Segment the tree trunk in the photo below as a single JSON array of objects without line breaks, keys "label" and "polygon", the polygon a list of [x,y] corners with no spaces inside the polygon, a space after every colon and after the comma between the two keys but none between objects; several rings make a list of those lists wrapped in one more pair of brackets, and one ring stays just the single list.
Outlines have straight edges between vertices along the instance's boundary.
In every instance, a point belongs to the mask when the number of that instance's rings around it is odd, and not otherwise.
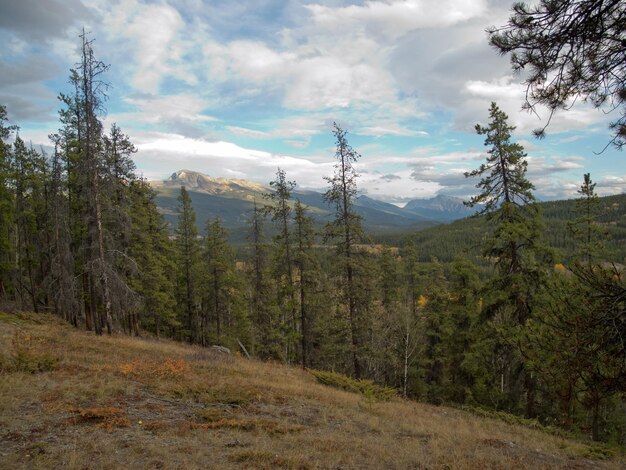
[{"label": "tree trunk", "polygon": [[599,430],[599,411],[600,399],[597,395],[594,396],[594,400],[592,408],[592,441],[600,441]]},{"label": "tree trunk", "polygon": [[301,345],[302,353],[301,360],[302,368],[305,369],[307,365],[307,337],[308,333],[307,328],[307,322],[306,313],[305,298],[304,275],[303,269],[301,266],[300,271],[300,309],[301,331]]},{"label": "tree trunk", "polygon": [[408,324],[407,329],[405,336],[404,364],[403,387],[403,395],[406,399],[407,395],[408,375],[409,351],[410,337],[410,333],[408,330]]}]

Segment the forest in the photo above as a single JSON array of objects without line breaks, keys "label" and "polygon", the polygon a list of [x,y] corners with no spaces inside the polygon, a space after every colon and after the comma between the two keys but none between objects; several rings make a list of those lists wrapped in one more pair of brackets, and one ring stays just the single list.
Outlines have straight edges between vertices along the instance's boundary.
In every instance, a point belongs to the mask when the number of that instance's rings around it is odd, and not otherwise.
[{"label": "forest", "polygon": [[[524,149],[516,143],[505,113],[491,103],[489,124],[475,128],[485,139],[486,161],[466,176],[475,180],[478,194],[466,203],[484,207],[482,216],[435,229],[442,254],[420,242],[421,232],[404,238],[393,246],[373,246],[353,206],[358,190],[355,166],[361,156],[349,145],[348,132],[336,123],[332,130],[336,146],[334,174],[327,177],[326,201],[334,211],[334,220],[317,231],[305,205],[290,196],[296,184],[279,167],[266,197],[250,212],[247,249],[235,252],[218,217],[207,219],[200,234],[190,197],[184,186],[180,189],[177,226],[169,228],[160,214],[150,184],[134,173],[134,143],[117,125],[103,129],[107,66],[96,58],[90,39],[83,33],[80,59],[69,75],[72,93],[60,94],[59,129],[49,135],[54,149],[50,154],[28,146],[8,120],[6,107],[0,107],[0,296],[1,309],[53,313],[78,328],[101,334],[155,335],[204,346],[221,345],[243,355],[336,372],[395,388],[401,395],[416,400],[506,412],[618,445],[626,444],[626,278],[623,264],[623,233],[605,223],[607,205],[597,196],[591,174],[585,174],[571,211],[560,218],[566,245],[550,237],[529,181]],[[443,239],[454,233],[473,242],[473,252],[460,249],[450,256]],[[623,220],[623,197],[616,204]],[[607,247],[606,240],[620,240]]]}]

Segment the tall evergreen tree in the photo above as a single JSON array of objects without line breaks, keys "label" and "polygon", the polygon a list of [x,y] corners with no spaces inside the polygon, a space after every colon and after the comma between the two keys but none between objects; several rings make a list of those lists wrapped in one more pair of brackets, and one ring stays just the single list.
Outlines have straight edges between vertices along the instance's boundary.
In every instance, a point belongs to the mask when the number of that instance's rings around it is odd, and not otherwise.
[{"label": "tall evergreen tree", "polygon": [[207,319],[212,325],[213,334],[209,335],[217,344],[231,344],[235,338],[232,335],[237,322],[245,321],[241,314],[239,292],[241,288],[238,276],[235,269],[235,254],[228,242],[228,233],[218,216],[214,220],[208,219],[206,225],[206,232],[203,249],[203,262],[205,273],[204,284],[202,288],[203,294],[203,309],[208,315]]},{"label": "tall evergreen tree", "polygon": [[287,180],[284,170],[278,168],[275,180],[269,183],[274,191],[265,195],[273,204],[266,206],[266,210],[277,227],[277,233],[274,237],[274,279],[276,280],[277,302],[283,312],[281,320],[286,349],[285,356],[288,361],[295,359],[297,351],[297,345],[296,341],[298,333],[297,320],[297,312],[294,272],[294,265],[292,241],[292,209],[290,205],[291,193],[295,186],[295,182]]},{"label": "tall evergreen tree", "polygon": [[283,351],[278,322],[276,306],[271,293],[272,287],[267,270],[267,248],[264,236],[264,222],[265,214],[257,206],[255,202],[250,223],[251,258],[249,262],[250,292],[249,290],[250,316],[253,323],[253,338],[254,354],[265,359],[283,359]]},{"label": "tall evergreen tree", "polygon": [[176,230],[176,239],[178,267],[178,302],[181,310],[182,322],[184,326],[184,335],[189,342],[196,342],[200,341],[199,294],[199,279],[200,275],[198,263],[200,254],[200,249],[198,241],[198,232],[196,224],[196,217],[189,194],[183,185],[180,191],[178,213],[179,211],[178,226]]},{"label": "tall evergreen tree", "polygon": [[14,226],[14,197],[12,189],[12,148],[8,141],[12,133],[16,127],[9,124],[5,105],[0,105],[0,298],[6,299],[12,292],[12,280],[14,240],[13,230]]},{"label": "tall evergreen tree", "polygon": [[313,227],[313,219],[306,214],[306,210],[303,204],[298,200],[295,205],[295,215],[294,219],[295,225],[295,238],[296,250],[294,260],[299,272],[299,280],[298,284],[300,315],[301,355],[301,364],[304,369],[308,366],[308,357],[311,346],[312,328],[313,319],[311,317],[312,307],[312,297],[316,295],[315,288],[319,274],[319,267],[318,262],[313,253],[313,246],[315,239],[315,235]]},{"label": "tall evergreen tree", "polygon": [[77,327],[80,310],[80,305],[76,277],[74,273],[75,261],[75,254],[71,251],[72,237],[69,196],[67,174],[64,170],[65,166],[64,159],[61,153],[64,146],[62,138],[58,135],[52,135],[55,147],[52,157],[50,176],[50,188],[49,197],[51,209],[50,214],[50,225],[52,236],[50,251],[51,270],[50,289],[52,293],[52,300],[55,313]]},{"label": "tall evergreen tree", "polygon": [[576,203],[576,208],[577,216],[568,223],[568,228],[576,241],[576,256],[589,265],[595,259],[602,250],[604,245],[603,240],[604,231],[597,221],[598,219],[600,210],[598,197],[595,191],[596,184],[592,182],[590,174],[586,173],[583,179],[583,183],[577,192],[580,196]]},{"label": "tall evergreen tree", "polygon": [[[490,286],[490,303],[485,310],[493,318],[497,316],[504,318],[510,315],[516,324],[523,327],[531,315],[535,296],[542,281],[542,270],[536,258],[541,251],[540,237],[541,221],[539,211],[532,193],[533,186],[526,177],[527,164],[523,147],[511,140],[511,133],[515,128],[507,123],[509,117],[492,102],[490,109],[490,123],[486,126],[476,125],[477,134],[485,135],[485,145],[489,147],[487,159],[478,169],[465,173],[466,177],[482,177],[476,186],[481,192],[467,203],[470,207],[484,203],[482,211],[487,213],[489,221],[495,225],[493,232],[485,243],[485,255],[495,262],[497,273]],[[534,417],[534,384],[531,371],[525,370],[524,375],[524,387],[526,395],[526,416]],[[516,369],[516,364],[509,364],[512,368]]]},{"label": "tall evergreen tree", "polygon": [[453,262],[448,276],[449,290],[449,300],[442,324],[442,352],[443,370],[442,391],[444,400],[459,403],[464,403],[473,384],[473,378],[465,366],[465,362],[473,340],[471,328],[479,319],[480,302],[479,295],[481,285],[479,280],[477,267],[467,259],[460,258]]},{"label": "tall evergreen tree", "polygon": [[352,165],[361,157],[349,144],[346,137],[347,132],[334,122],[333,134],[336,140],[335,164],[333,177],[326,177],[330,187],[324,195],[324,200],[335,207],[335,219],[326,226],[326,240],[336,240],[336,247],[342,267],[342,292],[347,310],[350,327],[350,339],[352,347],[353,374],[358,378],[362,376],[364,372],[362,353],[363,344],[362,331],[365,311],[359,310],[360,303],[357,297],[356,260],[357,255],[355,245],[360,242],[363,236],[361,217],[354,211],[354,202],[357,195],[357,173]]},{"label": "tall evergreen tree", "polygon": [[43,286],[47,271],[47,260],[43,257],[47,255],[46,242],[47,228],[45,222],[47,213],[45,188],[46,182],[46,165],[44,157],[31,148],[27,148],[22,139],[18,136],[15,141],[13,151],[13,173],[15,206],[14,210],[16,235],[15,257],[16,261],[15,271],[16,289],[23,309],[31,308],[37,313],[44,302],[45,293]]},{"label": "tall evergreen tree", "polygon": [[137,179],[130,183],[130,215],[132,220],[131,235],[128,252],[129,256],[136,264],[136,274],[132,275],[130,280],[131,286],[141,297],[140,307],[136,309],[137,315],[130,315],[129,330],[138,335],[140,326],[153,332],[158,339],[163,332],[172,337],[180,325],[175,312],[176,303],[175,292],[176,278],[175,247],[169,238],[169,234],[155,203],[156,193],[145,180]]}]

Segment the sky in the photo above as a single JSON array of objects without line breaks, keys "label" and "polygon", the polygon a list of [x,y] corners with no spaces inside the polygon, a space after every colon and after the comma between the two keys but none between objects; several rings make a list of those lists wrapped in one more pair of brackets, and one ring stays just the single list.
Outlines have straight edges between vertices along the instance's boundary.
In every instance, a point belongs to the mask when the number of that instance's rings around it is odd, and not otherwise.
[{"label": "sky", "polygon": [[475,124],[487,125],[489,104],[494,100],[509,116],[509,122],[516,126],[513,139],[523,145],[528,155],[528,176],[540,201],[576,197],[585,173],[590,172],[600,196],[626,192],[626,155],[610,147],[602,152],[611,137],[608,125],[612,116],[579,101],[571,110],[555,115],[544,140],[532,138],[532,130],[544,125],[549,114],[541,108],[536,115],[521,110],[524,94],[523,77],[512,73],[508,59],[489,47],[485,28],[507,24],[512,0],[397,0],[344,1],[340,0],[154,0],[0,0],[0,104],[6,105],[9,119],[20,126],[22,139],[49,148],[48,135],[58,129],[59,92],[70,93],[69,71],[79,61],[80,29],[90,32],[96,57],[110,66],[105,77],[110,86],[103,120],[107,128],[115,122],[138,148],[134,158],[138,173],[151,180],[165,179],[180,168],[220,177],[247,179],[268,185],[279,167],[302,189],[325,190],[334,165],[333,121],[348,131],[348,141],[361,156],[356,165],[360,193],[401,206],[409,200],[442,194],[467,198],[477,193],[476,180],[464,178],[464,172],[477,168],[485,158],[484,136],[476,135]]}]

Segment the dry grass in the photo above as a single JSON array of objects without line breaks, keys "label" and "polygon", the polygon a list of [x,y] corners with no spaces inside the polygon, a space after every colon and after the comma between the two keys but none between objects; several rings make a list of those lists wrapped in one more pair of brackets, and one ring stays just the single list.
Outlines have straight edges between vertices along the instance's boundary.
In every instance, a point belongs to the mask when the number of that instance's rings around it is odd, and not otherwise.
[{"label": "dry grass", "polygon": [[0,314],[0,354],[7,362],[16,357],[16,349],[23,348],[32,356],[27,363],[46,353],[56,358],[52,368],[4,367],[0,373],[0,468],[100,468],[104,469],[135,468],[191,469],[196,468],[375,469],[576,468],[626,468],[626,458],[618,455],[606,460],[593,460],[588,455],[598,455],[590,443],[568,440],[525,427],[455,409],[425,405],[396,398],[384,401],[322,385],[312,375],[299,369],[215,354],[205,349],[150,339],[135,339],[123,336],[101,337],[75,330],[51,318]]}]

